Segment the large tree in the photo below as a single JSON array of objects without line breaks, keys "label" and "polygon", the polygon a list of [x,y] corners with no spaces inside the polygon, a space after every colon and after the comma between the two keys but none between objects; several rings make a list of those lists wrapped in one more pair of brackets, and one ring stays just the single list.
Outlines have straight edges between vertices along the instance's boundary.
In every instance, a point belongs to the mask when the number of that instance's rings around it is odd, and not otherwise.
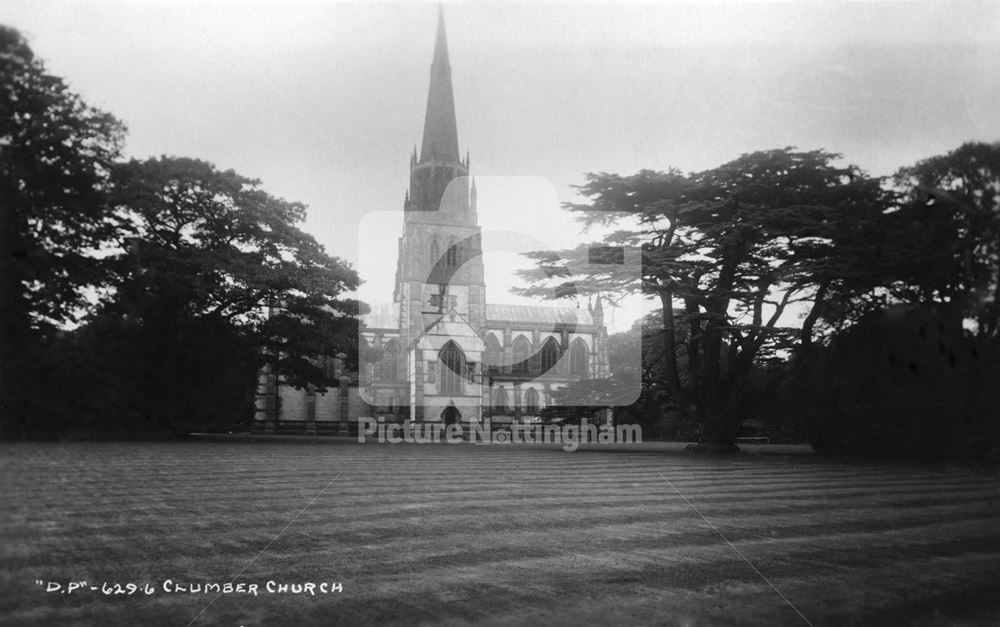
[{"label": "large tree", "polygon": [[260,188],[260,182],[198,160],[168,157],[119,164],[114,170],[112,198],[116,253],[107,258],[116,292],[107,310],[140,321],[146,327],[168,335],[179,321],[195,319],[222,321],[240,333],[295,385],[330,383],[318,358],[330,356],[353,360],[356,349],[358,302],[343,295],[358,286],[358,275],[344,260],[328,255],[320,244],[298,226],[305,219],[305,206],[269,195]]},{"label": "large tree", "polygon": [[49,74],[17,31],[0,25],[0,189],[3,271],[2,296],[4,325],[24,333],[27,327],[38,327],[71,321],[81,304],[84,288],[97,282],[94,258],[87,253],[98,247],[107,233],[105,195],[111,165],[118,155],[125,128],[112,116],[89,106],[58,77]]},{"label": "large tree", "polygon": [[838,260],[851,269],[855,289],[831,292],[830,303],[835,305],[839,322],[829,345],[798,361],[782,400],[812,432],[816,450],[835,454],[947,460],[967,462],[1000,460],[1000,421],[995,410],[1000,394],[998,383],[998,285],[1000,281],[1000,144],[968,143],[946,154],[932,157],[899,170],[892,182],[893,203],[884,214],[857,225],[849,253]]},{"label": "large tree", "polygon": [[[577,189],[589,202],[569,205],[589,223],[603,222],[623,227],[604,238],[602,244],[637,246],[642,252],[642,282],[636,285],[603,266],[588,264],[588,248],[535,255],[541,267],[523,274],[534,286],[528,291],[543,292],[554,276],[570,276],[578,290],[610,291],[637,290],[660,299],[665,386],[678,404],[696,413],[710,442],[732,442],[739,432],[741,401],[754,368],[812,340],[813,327],[832,283],[845,280],[838,274],[846,266],[835,259],[850,245],[853,226],[883,212],[885,199],[878,183],[853,166],[836,166],[839,156],[821,151],[803,152],[789,148],[748,154],[717,168],[685,176],[678,171],[659,172],[643,171],[628,177],[604,173],[587,175],[587,183]],[[788,322],[795,309],[805,315],[805,331]],[[552,271],[554,257],[565,263],[560,274]],[[679,329],[687,332],[682,344]]]},{"label": "large tree", "polygon": [[99,264],[91,253],[100,246],[107,232],[105,196],[111,164],[118,155],[124,127],[112,116],[89,106],[59,78],[50,74],[17,30],[0,25],[0,406],[4,418],[3,433],[17,433],[17,418],[27,414],[31,400],[25,384],[37,376],[43,339],[60,325],[74,321],[87,303],[88,288],[100,283]]},{"label": "large tree", "polygon": [[[198,416],[249,415],[254,370],[265,360],[295,386],[324,385],[333,381],[323,359],[333,356],[352,362],[356,351],[357,302],[342,295],[358,286],[358,276],[344,261],[327,255],[315,239],[301,230],[305,207],[266,194],[258,182],[193,159],[163,158],[123,163],[118,160],[124,129],[112,116],[87,106],[60,78],[50,75],[16,31],[0,26],[0,303],[0,368],[4,435],[15,436],[53,434],[68,426],[112,433],[182,428],[197,422]],[[66,394],[50,395],[54,387]]]},{"label": "large tree", "polygon": [[970,142],[944,155],[935,156],[899,170],[893,180],[902,196],[899,211],[888,218],[893,221],[895,244],[900,251],[896,280],[888,286],[894,299],[912,305],[947,304],[977,322],[978,333],[996,337],[1000,331],[1000,142],[991,144]]}]

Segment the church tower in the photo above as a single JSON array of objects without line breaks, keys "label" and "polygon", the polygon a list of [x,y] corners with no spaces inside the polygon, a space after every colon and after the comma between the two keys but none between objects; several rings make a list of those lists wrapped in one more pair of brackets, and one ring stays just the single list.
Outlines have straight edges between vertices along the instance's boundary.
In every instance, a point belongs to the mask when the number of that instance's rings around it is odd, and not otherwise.
[{"label": "church tower", "polygon": [[[440,362],[439,354],[449,341],[460,352],[463,372],[457,373],[464,382],[473,383],[475,363],[480,363],[481,341],[478,336],[485,322],[485,294],[480,229],[477,218],[475,185],[469,177],[469,158],[460,157],[454,100],[443,10],[439,12],[422,140],[419,154],[415,146],[410,158],[410,182],[404,200],[404,229],[399,241],[394,299],[399,305],[400,343],[410,350],[408,369],[415,383],[410,399],[419,407],[425,402],[422,383],[452,374]],[[438,399],[443,403],[463,404],[464,385],[452,385],[448,399]]]},{"label": "church tower", "polygon": [[[470,160],[460,152],[450,64],[443,12],[439,11],[421,145],[410,154],[410,178],[403,205],[403,228],[397,242],[397,262],[392,307],[363,315],[359,343],[359,367],[356,380],[335,361],[326,363],[342,382],[339,392],[323,393],[291,387],[266,368],[261,373],[255,430],[270,431],[302,429],[307,433],[358,433],[360,416],[398,423],[408,421],[457,425],[468,435],[484,424],[506,425],[538,421],[559,390],[588,379],[600,381],[608,376],[603,304],[586,309],[534,305],[486,303],[481,230],[478,223],[476,184],[470,177]],[[365,244],[385,247],[380,237]]]}]

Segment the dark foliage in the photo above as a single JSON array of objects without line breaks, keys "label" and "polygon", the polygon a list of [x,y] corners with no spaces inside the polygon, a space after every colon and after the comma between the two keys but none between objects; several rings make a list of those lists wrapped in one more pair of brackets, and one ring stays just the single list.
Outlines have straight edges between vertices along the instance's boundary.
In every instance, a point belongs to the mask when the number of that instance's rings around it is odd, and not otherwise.
[{"label": "dark foliage", "polygon": [[[643,259],[642,284],[605,272],[588,272],[580,250],[535,253],[540,268],[523,273],[529,294],[559,293],[550,289],[552,259],[566,260],[559,278],[594,291],[639,292],[656,297],[662,305],[658,319],[648,319],[642,331],[642,403],[618,409],[619,415],[647,426],[697,423],[706,442],[725,444],[742,435],[766,435],[774,441],[794,442],[809,434],[822,453],[916,459],[991,459],[996,457],[996,354],[1000,257],[1000,144],[971,143],[901,170],[891,181],[869,177],[857,168],[834,165],[840,156],[820,151],[775,150],[752,153],[702,173],[640,171],[636,175],[590,174],[578,191],[591,202],[567,207],[582,213],[582,222],[621,225],[603,243],[639,247]],[[904,318],[935,312],[947,337],[918,350],[889,312],[910,311]],[[917,356],[887,371],[885,362],[916,350]],[[668,437],[690,437],[683,429],[664,429]],[[798,311],[801,326],[788,325],[788,314]]]},{"label": "dark foliage", "polygon": [[0,25],[0,421],[0,435],[8,436],[23,431],[25,420],[49,420],[34,410],[36,398],[50,396],[59,389],[45,377],[56,369],[58,359],[47,348],[58,325],[73,321],[85,305],[84,288],[100,282],[98,263],[84,252],[98,245],[106,232],[102,220],[109,166],[117,156],[124,127],[110,115],[86,105],[60,78],[49,74],[18,31]]},{"label": "dark foliage", "polygon": [[215,320],[187,320],[168,335],[151,332],[148,328],[118,318],[102,317],[81,330],[63,334],[34,346],[35,376],[23,380],[30,414],[11,427],[17,429],[7,437],[41,439],[55,437],[100,438],[177,437],[193,431],[234,431],[247,428],[251,417],[257,358],[251,344],[227,325]]},{"label": "dark foliage", "polygon": [[164,157],[115,165],[111,195],[117,251],[105,260],[116,294],[105,311],[136,321],[169,337],[183,321],[194,319],[214,320],[242,334],[260,353],[274,356],[268,360],[292,385],[325,387],[331,383],[316,357],[335,356],[356,363],[358,302],[341,296],[358,285],[358,275],[344,260],[328,255],[315,238],[298,228],[305,215],[305,206],[268,195],[260,187],[260,182],[194,159]]},{"label": "dark foliage", "polygon": [[1000,346],[995,338],[963,334],[962,320],[954,308],[895,308],[870,314],[798,365],[783,393],[790,409],[812,436],[814,446],[818,453],[845,456],[963,462],[984,461],[1000,462],[1000,373]]},{"label": "dark foliage", "polygon": [[[834,165],[840,155],[789,148],[747,154],[716,168],[684,176],[678,171],[657,172],[645,170],[628,177],[605,173],[591,174],[578,190],[590,202],[567,207],[582,214],[584,223],[617,224],[621,229],[605,237],[605,244],[633,246],[641,250],[642,282],[581,263],[583,248],[556,254],[566,261],[566,276],[593,291],[638,292],[658,298],[661,315],[656,324],[661,365],[656,378],[660,393],[668,395],[674,410],[701,424],[706,439],[714,443],[732,443],[738,435],[757,371],[800,345],[811,343],[813,328],[831,285],[841,280],[853,225],[881,214],[886,199],[877,179],[871,179],[857,168]],[[531,294],[550,294],[551,272],[542,267],[521,273],[532,286],[522,291]],[[800,330],[787,325],[784,314],[797,307],[810,312]],[[550,264],[554,253],[544,251],[531,255],[543,265]]]},{"label": "dark foliage", "polygon": [[5,341],[16,331],[20,339],[74,320],[85,303],[84,288],[100,282],[98,262],[86,252],[101,245],[108,233],[105,199],[111,165],[118,156],[124,133],[123,125],[110,115],[87,105],[58,77],[49,74],[17,31],[0,25],[0,213],[0,242],[3,256],[0,300]]},{"label": "dark foliage", "polygon": [[322,366],[327,356],[341,358],[349,368],[356,360],[358,302],[341,296],[358,285],[357,273],[299,228],[306,207],[266,194],[259,182],[195,159],[167,158],[123,162],[117,159],[124,128],[112,116],[87,106],[60,78],[49,75],[18,32],[0,26],[0,298],[0,436],[10,438],[80,436],[116,437],[169,436],[196,430],[230,430],[246,426],[253,412],[255,373],[265,360],[293,385],[323,387],[334,382]]}]

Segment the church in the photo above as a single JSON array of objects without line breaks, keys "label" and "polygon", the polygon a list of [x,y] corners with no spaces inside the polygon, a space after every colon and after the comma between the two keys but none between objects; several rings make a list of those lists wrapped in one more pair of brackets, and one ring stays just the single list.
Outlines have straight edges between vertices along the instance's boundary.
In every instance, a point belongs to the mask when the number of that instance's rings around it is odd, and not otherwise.
[{"label": "church", "polygon": [[391,309],[363,316],[359,341],[359,372],[341,372],[338,363],[330,362],[331,374],[341,381],[340,388],[323,393],[287,386],[271,372],[263,371],[259,378],[254,428],[258,431],[356,434],[358,417],[375,417],[388,421],[436,422],[461,425],[467,432],[473,424],[488,420],[494,425],[537,421],[540,411],[553,401],[553,392],[572,382],[608,376],[607,336],[601,299],[586,308],[486,303],[481,227],[478,223],[476,186],[470,175],[470,160],[460,153],[451,72],[443,14],[439,12],[421,147],[410,154],[410,179],[403,205],[404,223],[397,245],[396,275]]}]

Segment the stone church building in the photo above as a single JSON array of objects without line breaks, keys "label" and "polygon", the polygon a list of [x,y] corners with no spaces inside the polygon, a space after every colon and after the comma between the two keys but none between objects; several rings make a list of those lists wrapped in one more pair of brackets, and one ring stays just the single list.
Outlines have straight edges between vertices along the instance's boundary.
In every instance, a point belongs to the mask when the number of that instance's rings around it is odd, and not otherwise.
[{"label": "stone church building", "polygon": [[259,380],[255,429],[274,432],[354,433],[359,415],[401,421],[458,423],[467,428],[472,423],[490,419],[491,424],[534,421],[559,388],[580,379],[607,377],[607,335],[601,302],[587,308],[493,304],[486,302],[481,232],[477,215],[477,196],[468,156],[461,158],[443,13],[439,15],[421,148],[410,155],[410,180],[403,207],[405,225],[399,238],[392,308],[362,317],[359,373],[338,372],[338,364],[332,362],[333,375],[341,378],[341,388],[321,394],[284,385],[271,373],[263,372]]}]

